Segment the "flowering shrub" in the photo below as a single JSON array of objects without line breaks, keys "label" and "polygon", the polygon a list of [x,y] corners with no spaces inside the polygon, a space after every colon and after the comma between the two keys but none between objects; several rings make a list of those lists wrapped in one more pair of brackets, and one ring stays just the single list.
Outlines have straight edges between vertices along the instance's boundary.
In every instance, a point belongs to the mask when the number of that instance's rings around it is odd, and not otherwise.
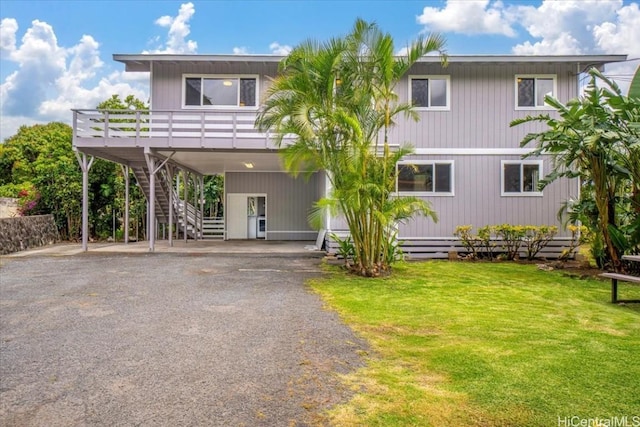
[{"label": "flowering shrub", "polygon": [[20,190],[18,194],[18,212],[20,216],[24,216],[28,215],[36,208],[37,204],[40,199],[40,195],[38,191],[32,186],[31,188],[25,189]]}]

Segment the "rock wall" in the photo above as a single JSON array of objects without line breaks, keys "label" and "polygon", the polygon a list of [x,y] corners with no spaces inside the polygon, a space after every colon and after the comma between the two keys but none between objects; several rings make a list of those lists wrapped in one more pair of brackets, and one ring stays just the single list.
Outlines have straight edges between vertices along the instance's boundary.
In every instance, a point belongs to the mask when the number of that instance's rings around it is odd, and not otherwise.
[{"label": "rock wall", "polygon": [[41,215],[37,216],[31,216],[7,218],[0,218],[0,255],[16,252],[55,243],[59,241],[59,235],[52,215]]}]

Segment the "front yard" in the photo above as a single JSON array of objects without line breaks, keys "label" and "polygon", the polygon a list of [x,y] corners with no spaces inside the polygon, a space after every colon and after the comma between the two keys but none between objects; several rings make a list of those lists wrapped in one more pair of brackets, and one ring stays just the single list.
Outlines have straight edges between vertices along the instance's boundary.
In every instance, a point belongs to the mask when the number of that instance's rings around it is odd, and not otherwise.
[{"label": "front yard", "polygon": [[[337,271],[312,283],[313,289],[355,329],[371,342],[372,350],[366,367],[344,379],[357,393],[349,403],[334,409],[329,417],[336,425],[397,426],[433,425],[518,426],[555,426],[581,422],[624,422],[640,427],[640,305],[610,305],[610,282],[596,279],[581,279],[559,270],[548,272],[538,270],[536,266],[510,263],[433,262],[399,264],[390,278],[374,280],[359,278]],[[640,286],[621,284],[620,298],[640,299]]]}]

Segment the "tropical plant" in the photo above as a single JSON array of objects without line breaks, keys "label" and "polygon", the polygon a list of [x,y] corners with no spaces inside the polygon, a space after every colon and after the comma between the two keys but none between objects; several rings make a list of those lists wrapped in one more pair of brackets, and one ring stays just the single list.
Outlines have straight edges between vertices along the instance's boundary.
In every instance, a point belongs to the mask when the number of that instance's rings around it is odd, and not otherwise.
[{"label": "tropical plant", "polygon": [[[621,269],[620,257],[626,251],[637,251],[640,240],[640,162],[640,99],[627,97],[622,94],[618,86],[595,69],[589,71],[591,78],[583,96],[569,101],[566,105],[551,96],[545,97],[545,102],[557,111],[557,117],[546,114],[530,116],[512,121],[511,126],[532,122],[544,122],[547,126],[547,130],[528,134],[521,142],[522,147],[536,140],[538,145],[528,156],[553,155],[554,164],[552,172],[539,182],[542,188],[560,177],[577,178],[592,191],[597,216],[595,226],[608,259],[615,270]],[[620,202],[624,200],[629,207],[624,223],[620,221]],[[605,87],[599,87],[597,82],[602,82]]]},{"label": "tropical plant", "polygon": [[[22,126],[16,134],[6,139],[0,146],[0,193],[23,199],[27,196],[22,214],[52,214],[62,237],[66,239],[75,239],[79,237],[81,224],[82,174],[72,147],[72,128],[65,124],[53,122],[44,125]],[[103,160],[96,159],[89,174],[89,206],[91,229],[92,235],[106,237],[113,232],[113,217],[124,203],[124,188],[122,172],[117,164]],[[126,97],[123,102],[116,94],[99,105],[98,109],[129,110],[132,106],[136,108],[146,108],[142,102],[132,96]],[[145,205],[144,197],[141,192],[134,189],[131,194],[130,202],[132,206]]]},{"label": "tropical plant", "polygon": [[22,214],[52,214],[62,237],[67,238],[77,237],[80,223],[81,177],[80,169],[72,150],[72,130],[67,124],[53,122],[45,125],[21,126],[16,134],[6,139],[0,146],[0,186],[9,189],[19,190],[13,197],[20,197],[20,193],[25,190],[30,194],[39,194],[39,201],[29,209],[22,210]]},{"label": "tropical plant", "polygon": [[325,210],[341,214],[347,222],[354,248],[353,272],[365,276],[377,276],[388,272],[398,252],[389,248],[396,246],[396,224],[417,214],[423,214],[436,219],[436,215],[424,200],[413,197],[399,197],[395,195],[396,167],[397,161],[412,151],[407,145],[393,152],[389,146],[389,130],[401,113],[417,120],[411,105],[399,102],[394,90],[397,83],[418,59],[429,52],[438,51],[444,63],[444,41],[438,34],[419,38],[410,45],[405,56],[395,56],[393,39],[376,25],[359,19],[348,36],[323,42],[307,41],[299,45],[281,62],[279,75],[273,80],[257,122],[258,128],[272,132],[281,148],[284,168],[294,176],[303,173],[306,177],[319,170],[325,170],[332,187],[330,194],[318,202],[309,219],[318,226]]}]

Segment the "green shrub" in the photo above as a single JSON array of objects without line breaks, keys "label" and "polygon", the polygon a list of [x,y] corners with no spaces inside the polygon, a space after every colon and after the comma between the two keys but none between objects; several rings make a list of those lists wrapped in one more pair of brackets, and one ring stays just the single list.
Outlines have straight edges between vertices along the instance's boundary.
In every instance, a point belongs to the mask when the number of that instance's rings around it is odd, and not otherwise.
[{"label": "green shrub", "polygon": [[548,244],[558,232],[558,228],[555,226],[548,226],[545,225],[541,226],[525,226],[524,244],[527,250],[527,260],[533,260],[540,250],[548,245]]},{"label": "green shrub", "polygon": [[453,234],[460,239],[462,244],[473,259],[484,257],[491,259],[498,257],[502,259],[513,260],[518,258],[522,247],[526,248],[527,260],[532,260],[551,241],[558,231],[556,226],[541,225],[543,226],[503,224],[499,225],[489,225],[479,228],[477,235],[472,234],[473,225],[457,226]]}]

